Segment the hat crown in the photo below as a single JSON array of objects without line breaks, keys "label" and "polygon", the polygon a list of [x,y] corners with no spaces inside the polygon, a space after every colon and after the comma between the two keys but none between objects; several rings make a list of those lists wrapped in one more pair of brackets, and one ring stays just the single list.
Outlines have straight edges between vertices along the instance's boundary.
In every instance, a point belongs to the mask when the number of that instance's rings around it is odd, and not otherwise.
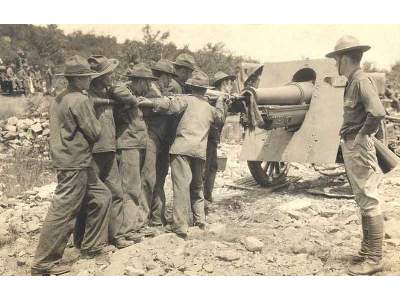
[{"label": "hat crown", "polygon": [[139,63],[134,66],[127,75],[132,77],[145,78],[152,78],[153,76],[151,69],[147,67],[144,63]]},{"label": "hat crown", "polygon": [[207,75],[207,74],[200,70],[197,69],[193,71],[192,76],[192,77],[187,80],[185,84],[199,86],[206,88],[210,87],[209,86],[209,78]]},{"label": "hat crown", "polygon": [[166,73],[175,74],[174,68],[172,62],[171,62],[168,60],[164,59],[160,59],[154,66],[153,69],[156,70],[161,71]]},{"label": "hat crown", "polygon": [[218,72],[214,74],[213,81],[214,85],[215,84],[221,81],[226,79],[227,80],[235,80],[236,78],[236,76],[234,75],[229,75],[224,72],[220,71],[218,71]]},{"label": "hat crown", "polygon": [[91,69],[89,64],[86,59],[78,55],[75,55],[68,58],[65,63],[65,70],[64,75],[66,76],[71,75],[88,74],[92,74],[93,72]]},{"label": "hat crown", "polygon": [[195,69],[195,65],[196,65],[194,57],[192,55],[184,53],[180,54],[176,57],[174,64],[187,67],[193,69]]},{"label": "hat crown", "polygon": [[368,45],[362,45],[358,40],[358,39],[353,36],[349,35],[345,35],[340,38],[337,42],[334,48],[334,51],[330,52],[325,57],[334,58],[336,54],[337,55],[342,54],[346,52],[353,51],[359,51],[363,52],[368,51],[371,47]]},{"label": "hat crown", "polygon": [[337,41],[337,42],[334,49],[336,51],[352,47],[357,47],[361,45],[359,41],[356,37],[350,35],[346,35],[342,37]]},{"label": "hat crown", "polygon": [[92,55],[87,60],[92,70],[97,72],[100,73],[104,71],[114,64],[117,63],[117,60],[113,59],[109,59],[106,57],[102,55]]}]

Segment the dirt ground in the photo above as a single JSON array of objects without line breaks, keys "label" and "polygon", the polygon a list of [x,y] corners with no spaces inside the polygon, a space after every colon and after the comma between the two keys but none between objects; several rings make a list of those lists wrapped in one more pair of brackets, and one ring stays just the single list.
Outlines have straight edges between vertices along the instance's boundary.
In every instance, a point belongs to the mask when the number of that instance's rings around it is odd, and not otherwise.
[{"label": "dirt ground", "polygon": [[[268,190],[258,188],[253,190],[239,188],[234,181],[250,176],[246,163],[238,160],[240,145],[223,144],[222,148],[228,156],[228,163],[225,172],[218,174],[214,196],[214,202],[209,206],[208,225],[206,230],[191,228],[188,240],[184,241],[173,234],[160,232],[155,238],[150,238],[130,247],[109,253],[110,265],[98,265],[95,260],[80,260],[78,250],[67,247],[64,262],[73,266],[70,275],[344,275],[350,256],[358,250],[360,241],[360,229],[358,213],[354,200],[343,198],[331,198],[309,194],[306,189],[313,187],[333,186],[346,180],[343,176],[325,176],[315,171],[312,166],[293,164],[289,172],[289,178],[300,177],[300,180],[272,193]],[[9,198],[2,195],[0,205],[0,275],[29,275],[30,265],[38,240],[40,228],[50,202],[56,183],[52,183],[24,193],[14,198]],[[391,275],[400,274],[400,204],[397,197],[400,192],[400,171],[385,176],[381,190],[384,203],[386,233],[384,245],[384,258],[385,270],[377,275]],[[166,188],[169,204],[172,194],[169,180]]]}]

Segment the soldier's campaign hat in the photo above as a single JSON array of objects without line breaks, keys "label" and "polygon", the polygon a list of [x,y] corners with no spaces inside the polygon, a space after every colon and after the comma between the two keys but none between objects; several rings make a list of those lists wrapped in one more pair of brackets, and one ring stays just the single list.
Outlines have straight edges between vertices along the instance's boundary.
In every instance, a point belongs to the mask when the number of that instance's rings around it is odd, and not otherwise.
[{"label": "soldier's campaign hat", "polygon": [[264,65],[261,64],[255,68],[249,73],[247,78],[245,79],[244,84],[246,86],[250,80],[251,80],[256,76],[262,71]]},{"label": "soldier's campaign hat", "polygon": [[345,35],[338,40],[333,51],[325,55],[329,58],[333,58],[337,55],[345,53],[351,51],[359,51],[363,52],[368,51],[371,47],[368,45],[362,45],[358,40],[358,39],[353,36],[349,35]]},{"label": "soldier's campaign hat", "polygon": [[214,75],[213,82],[212,86],[217,86],[221,81],[226,80],[236,80],[236,76],[234,75],[229,75],[221,71],[219,71]]},{"label": "soldier's campaign hat", "polygon": [[109,59],[106,57],[102,55],[92,55],[87,60],[92,70],[97,72],[96,76],[94,77],[97,77],[113,72],[118,65],[119,63],[120,62],[116,59]]},{"label": "soldier's campaign hat", "polygon": [[171,75],[175,77],[177,76],[174,70],[174,67],[172,63],[168,60],[164,59],[160,59],[151,69]]},{"label": "soldier's campaign hat", "polygon": [[192,77],[188,79],[185,83],[187,85],[201,88],[208,89],[214,89],[214,87],[210,86],[209,76],[199,69],[197,69],[193,71],[192,76]]},{"label": "soldier's campaign hat", "polygon": [[196,64],[193,56],[185,53],[178,55],[173,63],[174,65],[188,68],[192,70],[192,71],[195,70],[196,66]]},{"label": "soldier's campaign hat", "polygon": [[66,60],[64,73],[58,74],[55,75],[60,76],[71,77],[76,76],[94,76],[98,74],[91,69],[89,64],[86,59],[78,55],[73,55],[75,56],[70,57]]},{"label": "soldier's campaign hat", "polygon": [[144,63],[140,63],[136,65],[126,73],[126,76],[130,78],[141,78],[154,80],[158,80],[158,78],[154,77],[152,72],[150,68],[148,68]]}]

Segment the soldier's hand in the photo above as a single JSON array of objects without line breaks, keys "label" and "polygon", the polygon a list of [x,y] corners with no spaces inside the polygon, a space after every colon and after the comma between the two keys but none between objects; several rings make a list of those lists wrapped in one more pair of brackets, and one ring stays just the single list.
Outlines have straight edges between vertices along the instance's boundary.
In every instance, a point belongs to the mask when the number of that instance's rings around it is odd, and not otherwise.
[{"label": "soldier's hand", "polygon": [[149,99],[144,98],[143,97],[141,101],[139,101],[138,106],[142,108],[144,107],[153,108],[155,105],[153,101]]},{"label": "soldier's hand", "polygon": [[358,133],[355,138],[354,142],[354,146],[356,146],[358,145],[366,149],[373,149],[374,145],[372,140],[368,135],[364,134]]}]

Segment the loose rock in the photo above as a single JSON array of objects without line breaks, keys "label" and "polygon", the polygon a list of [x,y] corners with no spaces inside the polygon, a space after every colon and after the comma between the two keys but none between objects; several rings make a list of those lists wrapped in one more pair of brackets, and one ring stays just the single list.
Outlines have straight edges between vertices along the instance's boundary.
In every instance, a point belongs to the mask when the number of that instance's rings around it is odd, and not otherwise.
[{"label": "loose rock", "polygon": [[244,245],[247,250],[251,252],[254,252],[261,251],[265,244],[258,239],[254,237],[250,236],[251,237],[246,237],[244,241]]}]

